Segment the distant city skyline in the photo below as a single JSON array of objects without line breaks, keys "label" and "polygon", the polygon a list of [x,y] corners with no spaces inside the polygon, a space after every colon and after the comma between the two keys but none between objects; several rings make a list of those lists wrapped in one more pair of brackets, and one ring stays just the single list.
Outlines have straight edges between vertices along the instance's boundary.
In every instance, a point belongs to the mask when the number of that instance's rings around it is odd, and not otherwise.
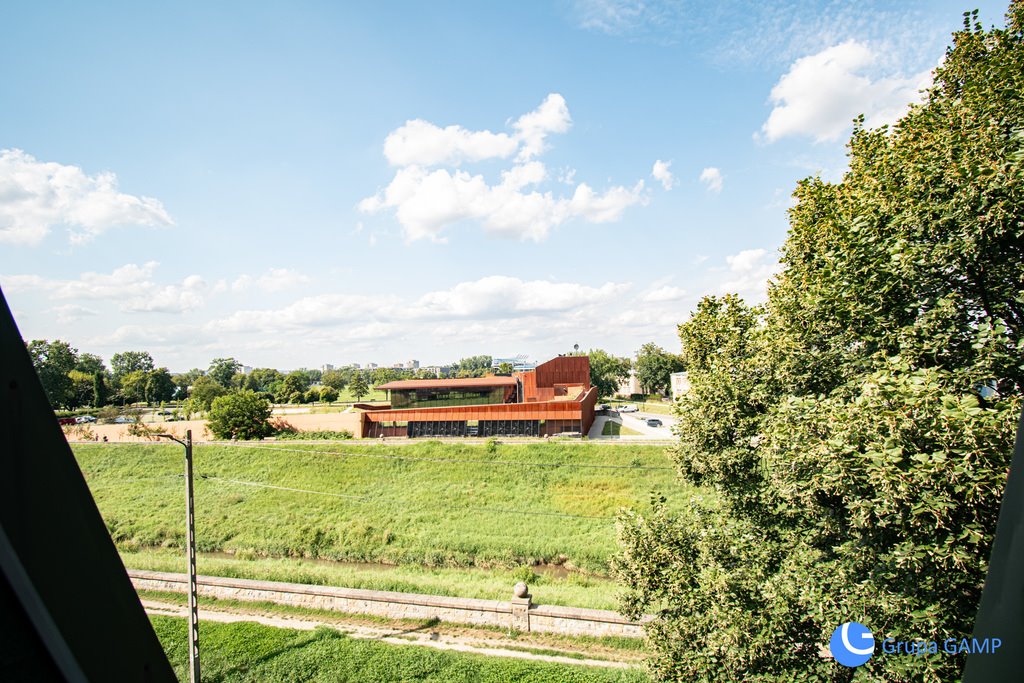
[{"label": "distant city skyline", "polygon": [[852,118],[862,113],[869,128],[893,122],[919,97],[965,11],[979,5],[981,23],[1002,25],[1006,2],[931,1],[838,3],[814,0],[761,3],[730,1],[697,7],[683,2],[592,0],[515,4],[440,2],[356,6],[312,0],[296,3],[8,3],[0,7],[0,22],[13,28],[0,45],[0,281],[25,339],[60,339],[105,359],[123,350],[147,350],[160,365],[180,372],[228,355],[251,367],[289,368],[416,358],[432,366],[480,353],[524,353],[540,361],[579,346],[630,357],[646,341],[678,352],[676,330],[703,295],[731,292],[762,302],[785,236],[790,195],[801,177],[841,178]]}]

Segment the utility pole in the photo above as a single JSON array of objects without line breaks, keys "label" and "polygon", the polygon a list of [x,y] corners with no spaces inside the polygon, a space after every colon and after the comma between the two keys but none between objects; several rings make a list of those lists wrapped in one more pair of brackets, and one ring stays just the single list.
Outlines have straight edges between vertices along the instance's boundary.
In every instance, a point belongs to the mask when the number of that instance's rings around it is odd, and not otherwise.
[{"label": "utility pole", "polygon": [[198,607],[194,507],[192,441],[191,430],[187,430],[184,442],[170,434],[160,434],[156,436],[170,439],[182,445],[185,450],[186,512],[187,538],[187,554],[189,577],[189,592],[188,596],[189,616],[189,653],[190,683],[200,683],[200,667],[198,625]]}]

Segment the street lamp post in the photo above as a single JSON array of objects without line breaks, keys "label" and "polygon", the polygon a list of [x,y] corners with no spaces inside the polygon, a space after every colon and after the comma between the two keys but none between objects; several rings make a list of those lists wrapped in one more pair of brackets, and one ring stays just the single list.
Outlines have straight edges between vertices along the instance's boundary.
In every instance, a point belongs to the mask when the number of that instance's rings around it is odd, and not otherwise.
[{"label": "street lamp post", "polygon": [[189,617],[189,650],[190,683],[200,683],[200,669],[198,627],[197,584],[194,511],[193,468],[191,430],[186,430],[185,442],[170,434],[159,434],[155,436],[169,439],[182,445],[185,451],[186,511],[187,533],[187,555],[189,575],[189,591],[188,595]]}]

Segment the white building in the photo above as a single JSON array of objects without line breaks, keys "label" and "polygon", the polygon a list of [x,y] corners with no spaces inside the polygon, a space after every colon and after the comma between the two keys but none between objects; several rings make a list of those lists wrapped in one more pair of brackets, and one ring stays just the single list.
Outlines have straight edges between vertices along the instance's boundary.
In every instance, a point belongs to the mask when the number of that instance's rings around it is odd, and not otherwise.
[{"label": "white building", "polygon": [[420,364],[418,360],[410,360],[405,363],[405,369],[410,369],[414,370],[420,368]]},{"label": "white building", "polygon": [[331,364],[325,364],[321,366],[321,372],[325,373],[331,371],[332,371],[336,368]]},{"label": "white building", "polygon": [[671,383],[671,391],[673,399],[677,399],[681,396],[689,391],[691,385],[688,379],[688,373],[684,371],[684,372],[673,373],[670,375]]}]

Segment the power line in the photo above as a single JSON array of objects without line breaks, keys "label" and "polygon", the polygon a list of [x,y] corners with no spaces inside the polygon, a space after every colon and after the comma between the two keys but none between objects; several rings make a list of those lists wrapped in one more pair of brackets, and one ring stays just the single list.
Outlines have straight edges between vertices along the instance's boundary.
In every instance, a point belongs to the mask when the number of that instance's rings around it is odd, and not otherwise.
[{"label": "power line", "polygon": [[221,481],[240,485],[294,492],[320,495],[360,501],[368,501],[372,499],[366,497],[327,492],[316,491],[268,484],[231,479],[207,475],[199,475],[199,478],[217,481]]},{"label": "power line", "polygon": [[338,457],[358,457],[376,459],[453,464],[473,464],[555,468],[652,471],[675,471],[674,467],[662,466],[624,465],[603,465],[579,463],[555,463],[473,459],[439,458],[343,452],[302,449],[252,444],[231,443],[230,447],[320,455],[326,455]]}]

